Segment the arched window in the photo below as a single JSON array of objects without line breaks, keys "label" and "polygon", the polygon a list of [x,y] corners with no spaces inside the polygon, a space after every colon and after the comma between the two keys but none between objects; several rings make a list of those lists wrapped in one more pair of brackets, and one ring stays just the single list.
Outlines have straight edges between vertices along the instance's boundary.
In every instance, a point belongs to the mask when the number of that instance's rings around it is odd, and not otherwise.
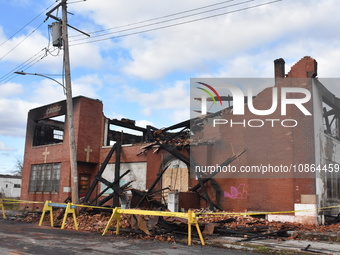
[{"label": "arched window", "polygon": [[170,191],[178,190],[180,192],[184,192],[188,191],[189,179],[189,175],[187,165],[182,161],[174,158],[170,160],[164,165],[170,164],[168,163],[172,164],[168,168],[163,175],[162,180],[162,189],[166,189],[163,192],[163,196],[165,200],[166,204],[167,203],[168,193]]}]

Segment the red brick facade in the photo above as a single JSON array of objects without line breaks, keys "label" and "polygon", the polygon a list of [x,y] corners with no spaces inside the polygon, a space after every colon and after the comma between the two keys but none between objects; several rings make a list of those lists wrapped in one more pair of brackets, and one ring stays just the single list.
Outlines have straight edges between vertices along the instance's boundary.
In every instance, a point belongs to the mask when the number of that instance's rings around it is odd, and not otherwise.
[{"label": "red brick facade", "polygon": [[[41,128],[37,132],[40,120],[44,122],[43,126],[60,126],[59,123],[51,123],[52,117],[65,115],[66,101],[62,101],[31,110],[28,115],[26,141],[25,148],[24,165],[22,173],[22,180],[21,199],[32,201],[42,201],[51,200],[55,202],[62,202],[66,199],[71,196],[69,149],[68,140],[67,123],[61,128],[64,132],[63,141],[52,141],[51,138],[46,136],[51,128]],[[87,188],[92,183],[99,170],[100,166],[104,161],[112,146],[102,146],[106,143],[105,138],[106,119],[102,112],[103,106],[101,101],[83,97],[77,97],[73,99],[74,111],[74,125],[77,154],[77,161],[79,185],[81,185],[82,177],[87,179]],[[122,145],[120,156],[120,163],[134,163],[147,162],[145,188],[149,187],[154,181],[157,175],[168,161],[175,158],[165,151],[160,151],[154,154],[152,150],[142,153],[141,147],[146,144],[136,144]],[[52,164],[53,163],[60,163],[60,179],[57,191],[42,191],[40,186],[34,191],[31,186],[30,181],[33,177],[32,170],[32,165],[37,165]],[[92,195],[93,197],[100,193],[100,184]],[[162,189],[162,182],[159,182],[154,188],[158,190]],[[110,164],[115,163],[115,152],[108,163]],[[85,196],[84,190],[79,188],[79,197]],[[42,134],[43,138],[37,139],[37,133]],[[38,180],[45,179],[41,175]],[[47,144],[40,144],[38,142]]]},{"label": "red brick facade", "polygon": [[[210,161],[221,163],[229,156],[246,147],[246,152],[231,164],[238,169],[242,166],[255,166],[266,165],[277,166],[284,165],[315,164],[315,157],[313,116],[306,116],[294,105],[288,105],[287,115],[282,118],[280,104],[277,110],[269,116],[253,115],[246,106],[244,115],[233,115],[230,110],[223,110],[221,119],[232,120],[238,123],[254,119],[258,120],[275,119],[291,119],[298,120],[298,125],[294,127],[284,127],[275,122],[275,128],[268,124],[260,128],[239,125],[216,128],[203,129],[204,137],[223,141],[224,147],[217,147],[216,150],[210,151],[207,157],[213,159]],[[227,211],[289,211],[294,210],[294,203],[302,203],[301,199],[302,195],[316,195],[315,178],[296,178],[292,173],[290,178],[264,178],[268,175],[258,178],[243,178],[233,174],[220,173],[214,178],[217,184],[208,186],[208,191],[214,202],[220,205]],[[283,59],[276,59],[274,68],[276,81],[275,87],[279,90],[283,87],[295,87],[308,89],[312,94],[312,82],[311,78],[316,76],[316,61],[309,57],[304,57],[292,67],[289,73],[285,75],[285,64]],[[270,109],[272,102],[272,88],[266,88],[253,99],[254,109]],[[305,106],[309,112],[313,112],[312,99]],[[202,202],[201,207],[206,207],[208,203]],[[254,126],[259,123],[253,122]]]},{"label": "red brick facade", "polygon": [[[299,124],[295,127],[283,127],[279,124],[272,128],[269,122],[261,128],[235,126],[227,129],[206,129],[202,131],[205,137],[212,137],[222,140],[224,145],[214,152],[209,146],[200,148],[212,162],[222,162],[239,150],[246,148],[246,152],[231,164],[238,167],[255,165],[268,164],[273,166],[286,165],[311,164],[316,163],[314,116],[306,116],[293,105],[288,105],[285,119],[299,120]],[[24,164],[22,179],[21,199],[26,200],[40,201],[51,200],[55,202],[61,202],[71,195],[70,190],[70,169],[68,140],[67,123],[63,124],[52,117],[66,114],[64,101],[31,110],[28,115]],[[234,175],[224,176],[216,176],[215,183],[207,182],[206,186],[208,193],[213,201],[227,211],[287,211],[294,210],[294,204],[303,203],[302,197],[306,195],[317,196],[315,178],[296,178],[293,174],[287,178],[252,178],[238,177]],[[91,184],[101,165],[104,161],[111,147],[106,145],[105,132],[107,126],[106,119],[102,112],[103,108],[102,102],[84,97],[77,97],[73,99],[74,109],[74,123],[77,153],[78,173],[80,178],[87,178],[87,185]],[[283,59],[275,60],[275,87],[280,92],[283,87],[298,87],[307,89],[313,94],[311,78],[315,77],[317,72],[317,64],[315,60],[309,57],[304,57],[291,68],[286,76],[285,71],[285,64]],[[123,146],[121,152],[121,163],[146,162],[146,176],[145,189],[150,186],[166,163],[174,157],[164,150],[148,150],[144,153],[140,153],[143,143]],[[42,191],[39,183],[29,183],[32,178],[40,179],[32,174],[33,165],[42,165],[60,162],[60,177],[58,188]],[[266,88],[253,99],[254,107],[258,109],[270,109],[272,102],[272,88]],[[223,110],[221,118],[238,122],[254,119],[266,121],[269,116],[260,116],[252,114],[246,107],[244,116],[232,115],[228,109]],[[270,115],[270,119],[282,119],[280,106],[276,111]],[[303,105],[313,114],[313,102],[311,100]],[[188,182],[188,189],[198,183],[192,175]],[[56,130],[63,133],[63,138],[55,138]],[[157,191],[164,188],[161,181],[156,186]],[[201,207],[207,207],[207,203],[201,199]],[[100,192],[99,187],[94,192],[93,197]],[[109,163],[115,163],[114,154]],[[85,196],[82,189],[79,196]],[[196,159],[199,165],[201,159]]]}]

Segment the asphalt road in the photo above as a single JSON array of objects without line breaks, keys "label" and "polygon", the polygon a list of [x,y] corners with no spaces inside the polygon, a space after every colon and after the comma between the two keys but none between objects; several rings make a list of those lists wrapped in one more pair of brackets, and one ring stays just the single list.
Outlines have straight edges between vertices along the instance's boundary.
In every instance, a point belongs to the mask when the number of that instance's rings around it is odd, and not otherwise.
[{"label": "asphalt road", "polygon": [[99,233],[77,231],[75,230],[63,230],[46,226],[40,227],[35,224],[16,222],[0,219],[0,255],[24,255],[28,254],[43,255],[61,255],[65,254],[69,255],[106,254],[111,254],[130,255],[137,254],[142,255],[146,254],[173,255],[179,254],[183,255],[196,254],[212,255],[223,254],[231,255],[250,254],[256,254],[252,253],[208,246],[203,247],[199,245],[188,246],[183,244],[175,243],[163,243],[159,241],[151,240],[142,240],[113,235],[109,235],[103,236]]}]

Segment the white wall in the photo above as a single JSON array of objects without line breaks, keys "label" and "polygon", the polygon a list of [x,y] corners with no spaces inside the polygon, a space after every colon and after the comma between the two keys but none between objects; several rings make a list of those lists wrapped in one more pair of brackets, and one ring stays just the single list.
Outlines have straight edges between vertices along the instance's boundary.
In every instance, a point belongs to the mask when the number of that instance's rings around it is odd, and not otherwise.
[{"label": "white wall", "polygon": [[[340,141],[324,133],[323,117],[322,104],[322,99],[320,94],[315,84],[313,84],[313,107],[314,129],[315,153],[315,164],[317,165],[324,166],[333,163],[340,164]],[[319,208],[332,205],[338,202],[334,201],[330,201],[327,197],[327,183],[326,172],[322,171],[316,171],[316,192],[318,200],[317,204]],[[340,173],[336,173],[338,174],[337,178],[340,178]],[[326,86],[328,84],[323,84]]]},{"label": "white wall", "polygon": [[[121,163],[120,166],[120,176],[128,170],[132,170],[129,173],[120,180],[120,186],[124,185],[125,184],[130,181],[132,181],[131,186],[136,189],[143,190],[147,189],[146,188],[146,179],[147,163],[145,162],[136,162],[132,163]],[[115,181],[114,180],[115,164],[108,164],[105,169],[102,175],[103,178],[111,182]],[[102,183],[101,184],[101,190],[105,189],[106,185]],[[111,188],[105,193],[109,194],[113,192]]]}]

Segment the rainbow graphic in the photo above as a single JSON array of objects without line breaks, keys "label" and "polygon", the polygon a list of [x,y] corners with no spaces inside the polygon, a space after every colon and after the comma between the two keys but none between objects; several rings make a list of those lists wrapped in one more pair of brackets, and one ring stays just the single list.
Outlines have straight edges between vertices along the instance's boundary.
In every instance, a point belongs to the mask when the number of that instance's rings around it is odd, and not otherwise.
[{"label": "rainbow graphic", "polygon": [[[219,101],[221,106],[222,106],[222,101],[220,96],[216,90],[211,86],[205,83],[201,82],[196,82],[210,89],[216,96]],[[210,96],[214,103],[215,105],[216,101],[215,96],[207,89],[199,87],[196,87],[199,89],[205,92]]]}]

